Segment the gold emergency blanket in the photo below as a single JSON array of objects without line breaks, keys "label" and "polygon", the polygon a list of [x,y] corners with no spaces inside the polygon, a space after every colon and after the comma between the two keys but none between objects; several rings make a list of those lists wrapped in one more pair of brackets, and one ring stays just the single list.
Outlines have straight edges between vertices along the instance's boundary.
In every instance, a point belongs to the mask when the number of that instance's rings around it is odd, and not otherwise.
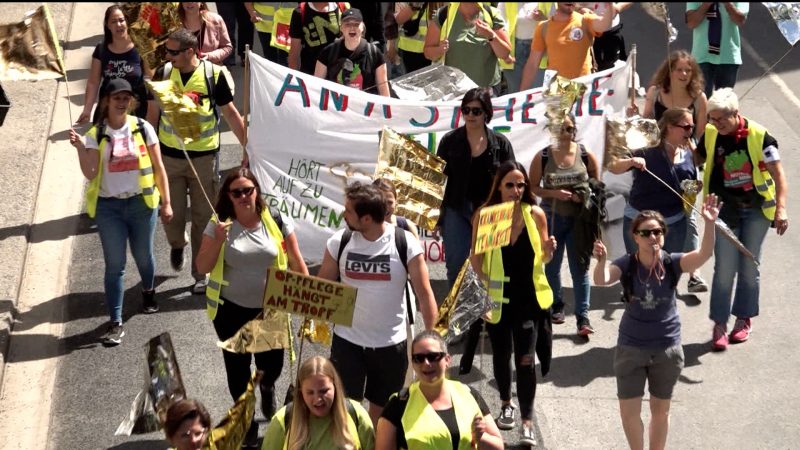
[{"label": "gold emergency blanket", "polygon": [[255,385],[259,383],[263,373],[259,370],[252,377],[248,384],[247,389],[237,400],[217,426],[210,431],[208,439],[203,449],[214,450],[239,450],[241,447],[254,415],[256,401],[255,392]]},{"label": "gold emergency blanket", "polygon": [[287,313],[269,309],[265,309],[263,318],[258,318],[248,322],[230,338],[223,342],[218,342],[217,346],[227,351],[243,354],[248,353],[258,353],[270,350],[290,348],[290,319]]},{"label": "gold emergency blanket", "polygon": [[454,284],[438,311],[438,319],[433,328],[449,342],[469,329],[471,325],[492,309],[493,304],[483,283],[473,268],[468,258],[460,270]]},{"label": "gold emergency blanket", "polygon": [[418,142],[385,126],[381,133],[378,162],[374,177],[387,179],[393,182],[397,191],[395,215],[404,217],[427,230],[433,230],[439,220],[441,204],[444,196],[447,177],[444,173],[445,161],[430,152]]},{"label": "gold emergency blanket", "polygon": [[182,25],[178,11],[180,7],[178,2],[165,3],[155,2],[127,2],[119,4],[128,24],[128,32],[141,57],[150,69],[154,69],[162,65],[165,61],[165,48],[163,44],[172,32],[180,29]]},{"label": "gold emergency blanket", "polygon": [[321,344],[330,347],[332,342],[332,331],[328,322],[308,319],[302,323],[300,333],[300,338],[306,338],[311,342]]},{"label": "gold emergency blanket", "polygon": [[677,38],[678,34],[677,29],[673,26],[669,17],[667,6],[665,2],[642,2],[638,4],[652,17],[664,23],[666,27],[666,31],[669,43],[674,42]]},{"label": "gold emergency blanket", "polygon": [[604,160],[604,165],[619,158],[628,158],[633,150],[654,147],[658,145],[660,141],[660,134],[658,126],[655,120],[651,119],[645,119],[639,116],[628,118],[606,116],[606,140]]},{"label": "gold emergency blanket", "polygon": [[21,22],[11,23],[0,25],[0,80],[31,80],[52,79],[65,75],[65,70],[61,52],[61,48],[46,4],[26,14]]},{"label": "gold emergency blanket", "polygon": [[146,368],[144,386],[133,401],[128,417],[116,428],[115,435],[129,435],[133,433],[147,433],[159,430],[165,421],[167,409],[173,402],[186,398],[186,393],[169,332],[165,332],[147,342],[144,347]]},{"label": "gold emergency blanket", "polygon": [[200,135],[201,131],[201,126],[198,120],[200,112],[200,105],[199,100],[184,94],[183,91],[170,80],[162,81],[146,81],[146,84],[151,91],[158,102],[162,110],[167,117],[174,131],[179,138],[183,139],[184,143],[190,143]]},{"label": "gold emergency blanket", "polygon": [[585,85],[559,75],[556,75],[550,82],[543,94],[545,99],[546,109],[545,115],[548,120],[547,128],[549,129],[554,143],[558,142],[561,133],[561,129],[564,119],[571,110],[576,101],[583,95],[586,90]]}]

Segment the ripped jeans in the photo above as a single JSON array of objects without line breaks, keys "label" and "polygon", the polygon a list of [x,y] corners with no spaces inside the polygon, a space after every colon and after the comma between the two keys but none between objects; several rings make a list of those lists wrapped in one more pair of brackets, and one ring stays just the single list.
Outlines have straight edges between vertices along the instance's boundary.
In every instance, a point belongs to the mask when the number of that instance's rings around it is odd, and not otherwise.
[{"label": "ripped jeans", "polygon": [[512,349],[514,350],[514,359],[516,371],[517,395],[522,420],[531,420],[536,389],[535,362],[535,352],[537,333],[536,325],[537,321],[532,317],[519,314],[511,314],[508,308],[504,308],[500,321],[496,324],[486,323],[488,335],[492,346],[493,360],[493,369],[501,400],[505,402],[511,400],[511,368],[510,361]]}]

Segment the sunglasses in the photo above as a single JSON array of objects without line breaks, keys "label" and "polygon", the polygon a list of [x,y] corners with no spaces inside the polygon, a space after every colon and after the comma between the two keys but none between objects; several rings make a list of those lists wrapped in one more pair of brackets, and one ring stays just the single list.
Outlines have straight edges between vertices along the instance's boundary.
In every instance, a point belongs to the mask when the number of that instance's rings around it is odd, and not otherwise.
[{"label": "sunglasses", "polygon": [[690,132],[694,130],[694,125],[687,124],[681,125],[675,124],[674,127],[680,128],[688,132]]},{"label": "sunglasses", "polygon": [[664,234],[664,230],[661,228],[656,228],[654,229],[643,229],[634,231],[634,234],[638,234],[639,236],[647,238],[653,235],[657,237],[661,236]]},{"label": "sunglasses", "polygon": [[411,358],[413,362],[417,364],[421,364],[427,361],[431,363],[435,363],[439,361],[446,356],[446,352],[431,352],[429,353],[424,353],[412,354]]},{"label": "sunglasses", "polygon": [[177,56],[181,53],[187,50],[188,48],[179,49],[175,50],[165,47],[165,51],[169,54],[173,56]]},{"label": "sunglasses", "polygon": [[562,125],[561,130],[563,133],[572,133],[575,131],[575,127],[573,126],[563,126]]},{"label": "sunglasses", "polygon": [[504,185],[506,189],[512,189],[516,188],[522,190],[523,190],[527,187],[527,183],[523,182],[513,183],[515,182],[506,182]]},{"label": "sunglasses", "polygon": [[479,116],[483,115],[484,112],[482,108],[478,107],[471,107],[465,106],[460,108],[463,115],[468,115]]},{"label": "sunglasses", "polygon": [[248,196],[252,194],[255,189],[254,185],[249,187],[233,189],[230,189],[228,192],[235,198],[240,198],[244,196]]}]

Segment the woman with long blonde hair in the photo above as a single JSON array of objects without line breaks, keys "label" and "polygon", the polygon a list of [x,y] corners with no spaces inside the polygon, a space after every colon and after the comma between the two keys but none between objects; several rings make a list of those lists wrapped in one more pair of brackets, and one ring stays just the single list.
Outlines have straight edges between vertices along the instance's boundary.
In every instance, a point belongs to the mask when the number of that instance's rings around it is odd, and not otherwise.
[{"label": "woman with long blonde hair", "polygon": [[263,440],[262,450],[319,450],[332,448],[354,450],[373,450],[375,441],[372,423],[368,413],[358,402],[346,398],[340,377],[330,360],[320,356],[315,356],[305,361],[300,367],[295,384],[294,401],[283,407],[273,416]]}]

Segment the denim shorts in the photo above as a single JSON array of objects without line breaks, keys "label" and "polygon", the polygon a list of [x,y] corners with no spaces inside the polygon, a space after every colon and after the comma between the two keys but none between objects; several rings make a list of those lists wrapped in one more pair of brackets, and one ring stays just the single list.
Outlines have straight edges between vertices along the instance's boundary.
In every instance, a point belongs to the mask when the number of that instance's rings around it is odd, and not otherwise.
[{"label": "denim shorts", "polygon": [[615,350],[614,371],[617,382],[617,395],[619,399],[629,399],[643,397],[645,382],[647,382],[651,396],[661,399],[671,399],[673,390],[684,365],[684,356],[682,346],[678,344],[664,349],[642,348],[624,345],[618,345]]}]

